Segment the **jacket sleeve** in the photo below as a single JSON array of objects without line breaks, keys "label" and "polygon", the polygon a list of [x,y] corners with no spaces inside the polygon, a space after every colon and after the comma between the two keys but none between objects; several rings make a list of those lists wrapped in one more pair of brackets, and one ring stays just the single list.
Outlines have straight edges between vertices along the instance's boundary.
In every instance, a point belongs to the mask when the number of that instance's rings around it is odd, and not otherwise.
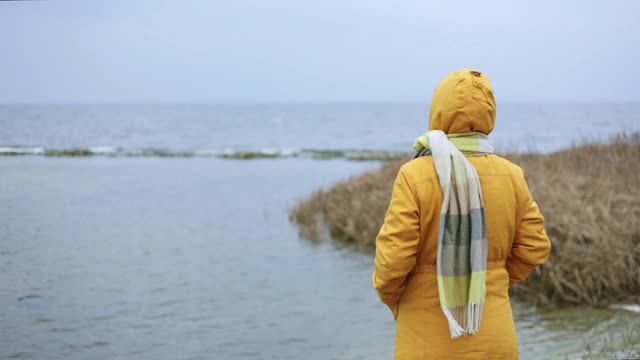
[{"label": "jacket sleeve", "polygon": [[375,268],[372,278],[373,286],[377,291],[381,301],[387,304],[396,317],[397,305],[398,301],[406,286],[406,278],[408,274],[416,265],[416,253],[420,238],[419,219],[419,211],[417,201],[412,192],[402,167],[394,183],[390,203],[385,216],[384,223],[376,238],[376,253],[374,262]]},{"label": "jacket sleeve", "polygon": [[506,268],[510,278],[509,285],[510,287],[519,282],[524,280],[528,276],[535,266],[544,264],[548,258],[550,253],[551,244],[544,227],[544,218],[539,209],[538,205],[533,199],[525,182],[524,188],[526,195],[525,207],[521,219],[519,226],[517,228],[510,255],[507,259],[506,264]]}]

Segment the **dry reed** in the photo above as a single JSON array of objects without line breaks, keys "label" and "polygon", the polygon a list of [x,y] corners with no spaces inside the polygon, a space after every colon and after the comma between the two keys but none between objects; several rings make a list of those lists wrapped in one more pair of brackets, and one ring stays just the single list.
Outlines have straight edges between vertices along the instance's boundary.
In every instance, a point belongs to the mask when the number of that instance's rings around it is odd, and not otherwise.
[{"label": "dry reed", "polygon": [[[523,168],[531,190],[546,219],[546,229],[552,242],[552,253],[548,262],[534,271],[528,279],[513,289],[514,294],[526,298],[539,305],[582,304],[593,306],[604,306],[612,302],[629,301],[638,302],[640,298],[640,181],[640,133],[616,136],[608,144],[584,144],[551,154],[509,154],[504,156]],[[380,168],[341,182],[326,190],[317,191],[291,211],[291,220],[299,224],[304,237],[314,240],[330,238],[365,251],[372,251],[390,198],[390,191],[399,167],[408,159],[386,162]]]}]

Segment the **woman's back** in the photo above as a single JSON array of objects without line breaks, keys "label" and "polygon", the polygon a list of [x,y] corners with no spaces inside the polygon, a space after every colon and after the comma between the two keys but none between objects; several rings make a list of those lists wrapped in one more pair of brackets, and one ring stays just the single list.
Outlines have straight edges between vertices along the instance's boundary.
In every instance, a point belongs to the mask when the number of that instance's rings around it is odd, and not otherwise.
[{"label": "woman's back", "polygon": [[[544,220],[530,194],[521,169],[507,160],[492,154],[465,157],[477,171],[480,182],[486,222],[487,253],[473,255],[487,258],[486,293],[479,331],[474,335],[452,339],[446,318],[441,309],[437,278],[438,236],[443,194],[432,156],[424,156],[413,159],[401,167],[394,185],[391,201],[384,223],[376,240],[376,255],[373,282],[382,300],[397,315],[396,359],[477,359],[514,359],[518,357],[516,336],[509,299],[508,288],[515,283],[524,279],[535,266],[545,262],[551,246],[544,230]],[[466,232],[465,224],[458,224],[455,228]]]}]

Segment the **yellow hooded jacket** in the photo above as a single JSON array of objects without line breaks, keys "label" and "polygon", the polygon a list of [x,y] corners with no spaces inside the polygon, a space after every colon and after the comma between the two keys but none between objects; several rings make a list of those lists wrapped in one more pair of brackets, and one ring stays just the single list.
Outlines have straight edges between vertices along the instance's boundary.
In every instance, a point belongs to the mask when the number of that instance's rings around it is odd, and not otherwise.
[{"label": "yellow hooded jacket", "polygon": [[[391,200],[381,229],[376,239],[375,271],[372,280],[382,302],[389,306],[397,320],[395,359],[518,359],[518,353],[516,336],[508,290],[510,286],[525,279],[534,267],[545,262],[550,254],[550,243],[544,228],[544,219],[530,193],[522,171],[518,166],[496,155],[467,156],[480,177],[486,217],[488,245],[487,293],[479,332],[475,335],[451,339],[446,319],[440,307],[436,275],[437,237],[440,212],[443,196],[431,156],[418,157],[401,166],[393,187]],[[430,114],[430,130],[442,130],[446,133],[461,133],[473,131],[489,134],[494,128],[496,108],[491,86],[487,77],[476,70],[462,69],[446,76],[434,91]]]}]

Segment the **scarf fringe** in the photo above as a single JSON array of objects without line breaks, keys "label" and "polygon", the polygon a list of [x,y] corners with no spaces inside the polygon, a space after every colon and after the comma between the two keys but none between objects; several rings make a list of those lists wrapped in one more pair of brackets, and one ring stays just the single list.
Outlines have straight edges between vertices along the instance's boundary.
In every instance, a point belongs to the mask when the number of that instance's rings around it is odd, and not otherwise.
[{"label": "scarf fringe", "polygon": [[479,329],[482,316],[484,301],[481,302],[451,307],[442,307],[443,312],[447,319],[449,325],[451,337],[453,339],[458,337],[476,334]]}]

